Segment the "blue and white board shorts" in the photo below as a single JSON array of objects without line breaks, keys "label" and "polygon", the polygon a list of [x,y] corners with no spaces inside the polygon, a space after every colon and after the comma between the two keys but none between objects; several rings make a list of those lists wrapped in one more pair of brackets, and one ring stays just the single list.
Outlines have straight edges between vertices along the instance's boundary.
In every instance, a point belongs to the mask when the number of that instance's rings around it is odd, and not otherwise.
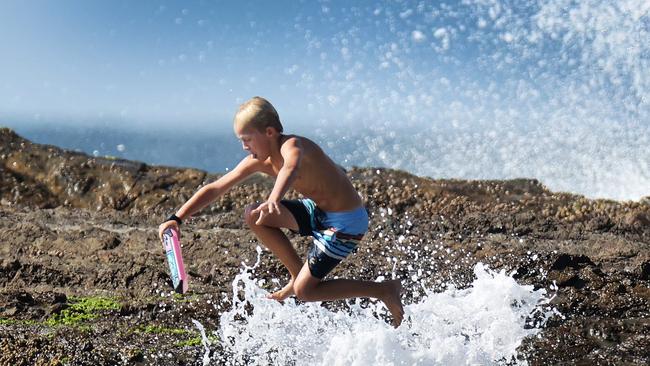
[{"label": "blue and white board shorts", "polygon": [[301,199],[299,200],[282,200],[281,203],[292,213],[298,224],[299,229],[298,233],[303,236],[312,236],[314,239],[308,255],[308,264],[311,274],[316,277],[322,279],[339,263],[351,253],[356,250],[357,246],[368,229],[368,213],[363,206],[350,211],[336,212],[326,212],[320,209],[312,199]]}]

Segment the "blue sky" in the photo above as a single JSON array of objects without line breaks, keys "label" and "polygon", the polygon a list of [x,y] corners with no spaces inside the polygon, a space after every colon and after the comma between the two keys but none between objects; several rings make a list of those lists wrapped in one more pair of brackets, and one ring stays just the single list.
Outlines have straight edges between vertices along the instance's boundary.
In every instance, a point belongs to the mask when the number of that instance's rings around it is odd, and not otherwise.
[{"label": "blue sky", "polygon": [[[357,2],[352,5],[344,1],[261,1],[245,2],[223,1],[7,1],[0,2],[0,88],[0,118],[37,122],[55,120],[73,124],[75,120],[116,119],[129,123],[203,123],[231,116],[237,104],[254,95],[264,95],[273,101],[282,113],[299,119],[320,118],[339,118],[351,109],[342,103],[352,95],[370,91],[364,98],[385,97],[397,89],[419,88],[424,79],[443,74],[448,78],[477,71],[456,62],[443,59],[474,51],[461,45],[441,53],[433,50],[434,32],[449,22],[443,15],[434,20],[419,2]],[[420,42],[428,36],[429,42]]]},{"label": "blue sky", "polygon": [[225,114],[230,115],[236,101],[256,93],[267,94],[280,98],[287,94],[281,90],[283,69],[299,54],[286,48],[296,42],[287,28],[294,24],[291,20],[283,25],[275,14],[284,7],[263,6],[264,2],[239,8],[227,3],[140,2],[58,1],[5,1],[0,4],[0,42],[3,56],[0,60],[0,98],[5,101],[2,113],[59,117],[118,116],[135,119],[202,120]]}]

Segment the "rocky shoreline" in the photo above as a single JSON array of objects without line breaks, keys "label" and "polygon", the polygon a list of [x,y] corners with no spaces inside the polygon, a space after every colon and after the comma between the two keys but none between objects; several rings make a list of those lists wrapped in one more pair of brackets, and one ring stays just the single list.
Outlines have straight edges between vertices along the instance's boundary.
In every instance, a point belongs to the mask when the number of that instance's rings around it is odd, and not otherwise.
[{"label": "rocky shoreline", "polygon": [[[228,308],[232,281],[244,261],[255,261],[257,244],[250,232],[242,226],[242,208],[252,201],[263,199],[270,191],[273,182],[259,175],[248,180],[183,226],[182,240],[192,286],[190,295],[178,296],[170,294],[164,256],[156,232],[159,222],[194,193],[198,187],[219,177],[199,170],[152,166],[138,162],[96,157],[27,141],[8,129],[1,128],[0,141],[0,365],[201,364],[204,348],[189,318],[194,318],[210,329],[217,329],[220,312]],[[552,304],[562,316],[551,318],[539,336],[524,340],[517,356],[533,365],[564,364],[650,364],[650,196],[636,202],[590,200],[578,195],[551,192],[536,180],[479,181],[437,180],[386,169],[354,168],[348,172],[371,212],[371,229],[364,240],[365,252],[343,263],[335,274],[348,277],[372,279],[392,272],[385,255],[417,265],[397,267],[396,274],[404,281],[407,302],[417,301],[419,294],[412,289],[423,286],[442,291],[449,282],[461,287],[472,283],[472,267],[479,261],[494,269],[513,273],[518,282],[555,293]],[[286,272],[270,254],[262,255],[260,278],[286,278]],[[303,254],[307,247],[307,239],[297,239],[296,248]],[[215,359],[222,352],[217,339],[211,350]],[[414,270],[425,274],[412,281]],[[267,281],[268,291],[274,283]]]}]

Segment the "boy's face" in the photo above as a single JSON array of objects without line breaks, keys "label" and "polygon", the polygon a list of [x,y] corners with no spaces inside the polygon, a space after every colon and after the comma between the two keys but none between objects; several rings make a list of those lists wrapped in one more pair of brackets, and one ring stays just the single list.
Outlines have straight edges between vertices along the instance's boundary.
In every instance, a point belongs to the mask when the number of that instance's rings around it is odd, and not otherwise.
[{"label": "boy's face", "polygon": [[235,130],[236,137],[241,141],[243,149],[251,154],[255,159],[266,160],[270,155],[270,150],[267,135],[254,128],[235,129]]}]

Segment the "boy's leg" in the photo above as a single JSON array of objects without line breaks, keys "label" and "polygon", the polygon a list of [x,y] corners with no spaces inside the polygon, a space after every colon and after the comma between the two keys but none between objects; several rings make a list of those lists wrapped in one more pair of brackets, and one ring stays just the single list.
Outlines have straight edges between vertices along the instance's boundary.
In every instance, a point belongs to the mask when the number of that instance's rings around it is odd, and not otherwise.
[{"label": "boy's leg", "polygon": [[324,281],[312,275],[310,271],[308,263],[305,263],[295,280],[293,286],[296,296],[303,301],[330,301],[350,298],[363,297],[375,298],[384,302],[393,317],[393,326],[398,327],[402,321],[404,312],[400,297],[402,288],[401,284],[399,280],[393,280],[381,282],[341,279],[328,280]]},{"label": "boy's leg", "polygon": [[298,230],[298,224],[292,214],[286,207],[282,206],[280,214],[276,214],[264,216],[260,225],[256,223],[260,215],[252,212],[258,205],[249,205],[245,211],[245,221],[257,237],[284,265],[289,270],[291,277],[290,282],[281,290],[271,295],[271,297],[278,300],[282,300],[293,294],[293,284],[301,269],[302,265],[302,261],[295,250],[290,241],[280,228],[287,228],[296,231]]}]

